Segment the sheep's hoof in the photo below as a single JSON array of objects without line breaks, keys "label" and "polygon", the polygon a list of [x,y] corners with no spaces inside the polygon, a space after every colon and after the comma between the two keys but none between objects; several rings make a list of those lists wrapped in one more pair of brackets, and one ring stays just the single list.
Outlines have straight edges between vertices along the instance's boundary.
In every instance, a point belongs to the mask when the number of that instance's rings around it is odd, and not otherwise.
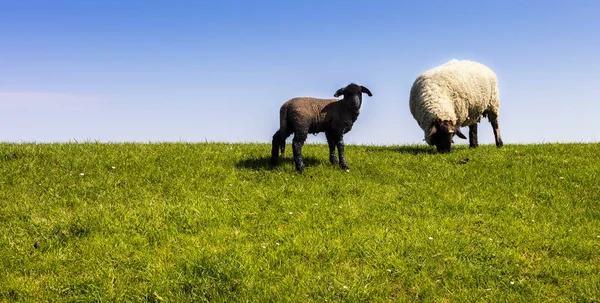
[{"label": "sheep's hoof", "polygon": [[341,164],[340,167],[345,170],[349,170],[349,166],[348,165],[344,163],[345,164]]},{"label": "sheep's hoof", "polygon": [[337,164],[338,162],[338,161],[337,157],[330,157],[330,162],[333,164]]}]

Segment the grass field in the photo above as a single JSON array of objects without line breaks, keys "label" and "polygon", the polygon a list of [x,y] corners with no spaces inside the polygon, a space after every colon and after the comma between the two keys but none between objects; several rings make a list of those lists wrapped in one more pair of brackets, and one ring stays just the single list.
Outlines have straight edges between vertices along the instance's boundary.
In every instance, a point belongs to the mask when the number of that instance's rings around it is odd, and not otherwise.
[{"label": "grass field", "polygon": [[600,302],[600,144],[560,144],[484,146],[472,151],[462,144],[443,156],[427,146],[346,146],[346,152],[350,173],[330,164],[326,145],[305,145],[306,167],[304,174],[295,173],[289,145],[281,166],[273,169],[268,166],[269,144],[121,144],[72,143],[66,144],[0,144],[0,302],[337,302],[399,302],[409,301],[462,302]]}]

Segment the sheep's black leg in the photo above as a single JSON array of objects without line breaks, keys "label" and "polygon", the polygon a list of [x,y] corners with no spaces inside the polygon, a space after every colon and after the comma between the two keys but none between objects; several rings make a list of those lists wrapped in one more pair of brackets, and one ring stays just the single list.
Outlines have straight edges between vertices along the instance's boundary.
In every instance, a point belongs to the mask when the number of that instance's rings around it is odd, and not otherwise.
[{"label": "sheep's black leg", "polygon": [[497,118],[495,119],[493,119],[490,121],[492,126],[495,138],[496,146],[499,148],[503,147],[503,142],[501,138],[498,122]]},{"label": "sheep's black leg", "polygon": [[495,113],[491,111],[486,111],[487,115],[493,129],[495,140],[496,146],[499,148],[503,147],[503,142],[501,138],[498,121],[498,115]]},{"label": "sheep's black leg", "polygon": [[346,162],[344,150],[344,146],[345,146],[343,138],[343,134],[339,134],[337,137],[337,146],[339,158],[339,164],[342,169],[349,169],[349,168]]},{"label": "sheep's black leg", "polygon": [[478,133],[477,135],[478,125],[476,124],[474,124],[469,126],[469,140],[470,146],[471,148],[475,148],[478,147]]},{"label": "sheep's black leg", "polygon": [[302,172],[304,168],[304,165],[302,155],[302,148],[305,141],[307,137],[307,132],[302,132],[296,131],[293,140],[292,144],[293,150],[294,159],[297,171]]},{"label": "sheep's black leg", "polygon": [[279,129],[273,136],[272,141],[272,148],[271,157],[270,161],[271,165],[276,165],[278,164],[279,156],[279,152],[281,141],[281,137]]},{"label": "sheep's black leg", "polygon": [[326,136],[329,147],[329,158],[331,163],[333,164],[338,163],[338,160],[335,153],[336,143],[338,142],[336,142],[334,134],[330,132],[326,132]]}]

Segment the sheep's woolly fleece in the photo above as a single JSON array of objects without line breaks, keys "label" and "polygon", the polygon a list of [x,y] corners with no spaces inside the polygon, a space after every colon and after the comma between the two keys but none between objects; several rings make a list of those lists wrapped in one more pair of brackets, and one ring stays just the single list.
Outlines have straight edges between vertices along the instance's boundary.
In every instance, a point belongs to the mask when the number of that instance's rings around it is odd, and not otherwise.
[{"label": "sheep's woolly fleece", "polygon": [[499,113],[499,97],[496,74],[491,69],[484,65],[473,61],[454,59],[446,63],[421,73],[416,79],[411,89],[409,102],[411,113],[426,135],[434,122],[438,119],[453,121],[459,127],[471,125],[480,121],[484,111],[487,111],[491,118],[496,118]]}]

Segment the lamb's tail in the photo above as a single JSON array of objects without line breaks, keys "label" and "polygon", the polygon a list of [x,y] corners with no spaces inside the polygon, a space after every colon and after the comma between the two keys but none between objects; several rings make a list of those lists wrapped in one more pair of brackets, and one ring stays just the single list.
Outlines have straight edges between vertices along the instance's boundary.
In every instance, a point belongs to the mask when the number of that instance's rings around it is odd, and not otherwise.
[{"label": "lamb's tail", "polygon": [[280,150],[282,156],[285,152],[285,141],[288,135],[288,111],[286,107],[282,107],[280,110],[280,130],[279,137],[280,139],[279,144]]},{"label": "lamb's tail", "polygon": [[273,135],[272,142],[272,149],[270,163],[273,165],[277,165],[279,158],[280,138],[280,130],[279,130]]},{"label": "lamb's tail", "polygon": [[287,110],[284,106],[280,110],[280,130],[276,131],[272,138],[271,165],[277,165],[279,158],[279,151],[283,155],[285,151],[285,141],[288,134],[287,125],[288,125],[287,120]]}]

